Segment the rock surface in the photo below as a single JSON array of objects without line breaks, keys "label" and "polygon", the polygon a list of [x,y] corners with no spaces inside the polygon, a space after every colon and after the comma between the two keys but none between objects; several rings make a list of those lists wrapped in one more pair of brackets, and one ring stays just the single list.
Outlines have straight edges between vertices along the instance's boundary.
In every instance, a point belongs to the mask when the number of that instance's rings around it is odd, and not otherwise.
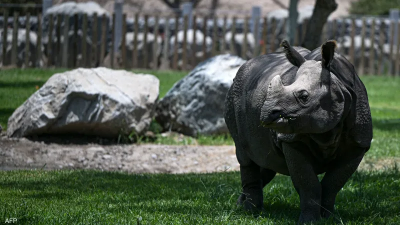
[{"label": "rock surface", "polygon": [[125,71],[117,71],[104,68],[80,69],[54,75],[22,105],[15,111],[9,119],[7,133],[8,137],[19,137],[44,134],[63,134],[68,133],[94,135],[105,137],[117,137],[121,134],[128,134],[132,132],[141,133],[145,132],[151,122],[159,92],[159,81],[154,75],[138,75]]},{"label": "rock surface", "polygon": [[46,14],[66,14],[71,16],[77,14],[87,14],[90,16],[96,13],[100,15],[104,14],[109,15],[108,11],[107,11],[98,4],[96,2],[92,1],[78,3],[70,1],[71,2],[67,2],[57,5],[55,5],[50,8],[46,11]]},{"label": "rock surface", "polygon": [[237,56],[227,55],[220,55],[209,59],[201,63],[191,72],[181,80],[176,83],[163,99],[161,99],[157,107],[156,120],[162,125],[165,130],[173,130],[188,135],[194,136],[198,134],[212,134],[227,133],[228,131],[223,117],[225,96],[239,68],[245,61]]}]

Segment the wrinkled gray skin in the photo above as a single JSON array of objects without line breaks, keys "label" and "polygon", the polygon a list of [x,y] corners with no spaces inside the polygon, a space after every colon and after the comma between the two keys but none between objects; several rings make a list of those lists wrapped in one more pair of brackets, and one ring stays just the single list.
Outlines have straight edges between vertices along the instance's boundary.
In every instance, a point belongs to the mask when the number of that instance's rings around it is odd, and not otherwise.
[{"label": "wrinkled gray skin", "polygon": [[[329,217],[334,211],[335,197],[357,168],[365,153],[369,150],[372,137],[372,125],[366,90],[356,73],[353,66],[342,56],[334,52],[335,42],[327,42],[322,47],[311,52],[303,48],[291,48],[287,42],[282,42],[283,51],[257,57],[244,64],[239,70],[227,95],[226,102],[225,120],[236,145],[236,153],[240,168],[243,192],[237,201],[249,210],[262,209],[263,205],[262,189],[279,173],[290,176],[294,186],[300,197],[301,214],[299,220],[300,224],[318,220],[322,217]],[[319,182],[317,175],[325,172],[323,179]]]}]

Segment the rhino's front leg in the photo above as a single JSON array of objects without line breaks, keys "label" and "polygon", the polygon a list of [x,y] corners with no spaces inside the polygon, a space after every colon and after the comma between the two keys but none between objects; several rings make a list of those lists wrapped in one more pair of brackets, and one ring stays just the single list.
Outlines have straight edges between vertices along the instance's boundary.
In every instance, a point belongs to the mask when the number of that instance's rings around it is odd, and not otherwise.
[{"label": "rhino's front leg", "polygon": [[322,198],[321,217],[327,218],[333,214],[334,210],[334,206],[336,197],[339,191],[340,191],[347,181],[356,170],[364,155],[362,152],[361,155],[350,160],[343,160],[339,162],[335,163],[334,168],[326,173],[321,182],[322,190]]},{"label": "rhino's front leg", "polygon": [[242,185],[242,193],[239,197],[237,204],[244,205],[244,208],[251,211],[256,210],[261,210],[263,207],[262,181],[260,171],[260,167],[251,161],[244,165],[240,164],[240,169]]},{"label": "rhino's front leg", "polygon": [[320,219],[321,193],[321,186],[317,176],[313,168],[311,160],[307,155],[307,148],[304,144],[300,143],[283,143],[282,145],[284,154],[291,178],[295,188],[300,197],[300,201],[301,213],[299,220],[299,224],[315,221]]}]

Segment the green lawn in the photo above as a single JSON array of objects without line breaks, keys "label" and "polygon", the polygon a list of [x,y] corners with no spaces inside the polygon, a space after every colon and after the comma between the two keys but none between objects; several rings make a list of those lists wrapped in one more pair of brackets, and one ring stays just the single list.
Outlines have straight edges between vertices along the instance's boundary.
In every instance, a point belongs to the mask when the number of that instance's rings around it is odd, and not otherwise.
[{"label": "green lawn", "polygon": [[[31,170],[33,171],[16,171],[0,172],[0,221],[4,221],[8,218],[17,218],[19,224],[136,224],[139,219],[141,224],[296,224],[300,212],[298,196],[289,177],[278,175],[264,190],[264,210],[260,215],[256,216],[247,213],[235,204],[240,191],[240,178],[238,172],[232,172],[205,174],[167,175],[131,174],[112,172],[71,170],[53,171]],[[335,218],[322,221],[316,224],[400,224],[400,170],[391,169],[385,171],[355,173],[337,197]]]}]

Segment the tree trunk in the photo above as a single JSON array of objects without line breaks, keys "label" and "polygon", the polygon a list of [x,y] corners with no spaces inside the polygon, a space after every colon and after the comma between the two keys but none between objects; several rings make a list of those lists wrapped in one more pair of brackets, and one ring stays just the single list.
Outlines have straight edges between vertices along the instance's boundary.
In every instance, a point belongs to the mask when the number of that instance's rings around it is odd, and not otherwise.
[{"label": "tree trunk", "polygon": [[316,48],[320,45],[321,36],[324,24],[326,23],[327,19],[332,12],[336,10],[338,5],[337,4],[334,0],[316,0],[316,1],[313,13],[308,24],[305,37],[303,41],[302,46],[310,50],[312,50]]},{"label": "tree trunk", "polygon": [[212,0],[211,5],[210,14],[209,12],[209,17],[212,18],[215,16],[215,12],[218,6],[218,0]]},{"label": "tree trunk", "polygon": [[287,23],[287,39],[289,43],[293,45],[294,43],[295,36],[297,29],[298,12],[297,10],[298,0],[290,0],[289,11],[289,23]]}]

